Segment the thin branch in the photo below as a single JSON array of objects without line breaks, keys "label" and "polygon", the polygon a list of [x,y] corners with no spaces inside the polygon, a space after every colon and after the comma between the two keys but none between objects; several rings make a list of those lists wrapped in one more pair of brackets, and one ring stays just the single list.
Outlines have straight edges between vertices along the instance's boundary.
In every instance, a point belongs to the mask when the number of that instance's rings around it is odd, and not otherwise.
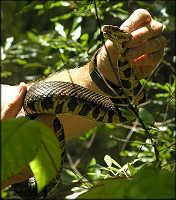
[{"label": "thin branch", "polygon": [[176,162],[176,160],[172,160],[174,161],[171,161],[163,165],[162,165],[161,169],[162,168],[165,166]]},{"label": "thin branch", "polygon": [[170,63],[163,59],[162,62],[164,64],[170,67],[171,70],[175,73],[176,73],[176,70],[175,69]]},{"label": "thin branch", "polygon": [[[130,100],[128,96],[124,90],[123,86],[112,63],[110,56],[104,41],[103,34],[101,31],[101,26],[100,21],[98,17],[97,11],[96,4],[95,0],[94,0],[95,12],[96,17],[98,24],[100,28],[100,33],[104,46],[106,50],[107,54],[110,64],[110,65],[114,72],[114,74],[118,81],[126,98],[129,105],[130,110],[131,109],[138,119],[147,136],[151,141],[151,143],[154,149],[156,158],[157,167],[161,168],[161,163],[159,157],[159,152],[157,148],[157,143],[153,141],[153,138],[151,137],[149,132],[139,115],[137,107],[132,105]],[[150,76],[148,77],[151,78],[151,77],[154,73],[155,70],[156,72],[156,68],[158,68],[159,65],[158,65]]]},{"label": "thin branch", "polygon": [[112,135],[111,134],[110,138],[113,139],[123,142],[130,143],[134,143],[142,145],[148,145],[152,146],[152,144],[142,142],[136,141],[131,141],[124,139],[117,138]]},{"label": "thin branch", "polygon": [[175,144],[176,144],[175,140],[174,142],[167,146],[159,150],[159,152],[171,147],[172,146]]},{"label": "thin branch", "polygon": [[138,156],[140,151],[141,151],[141,150],[143,146],[142,144],[138,151],[134,159],[133,160],[137,159]]},{"label": "thin branch", "polygon": [[170,123],[175,121],[176,119],[174,116],[172,119],[167,120],[163,122],[155,122],[154,125],[156,126],[160,126],[163,125],[161,126],[166,125]]},{"label": "thin branch", "polygon": [[73,161],[69,153],[67,151],[66,155],[69,162],[72,168],[77,174],[82,175],[80,173],[74,165]]},{"label": "thin branch", "polygon": [[137,124],[138,120],[136,118],[136,122],[135,120],[134,124],[126,138],[126,140],[122,147],[120,152],[123,152],[126,147],[127,143],[131,137],[134,131],[134,130],[137,126]]},{"label": "thin branch", "polygon": [[94,140],[96,133],[96,131],[94,131],[91,137],[91,138],[88,143],[86,149],[83,154],[82,154],[80,158],[78,158],[74,164],[75,169],[80,162],[82,158],[84,158],[88,150],[91,146]]}]

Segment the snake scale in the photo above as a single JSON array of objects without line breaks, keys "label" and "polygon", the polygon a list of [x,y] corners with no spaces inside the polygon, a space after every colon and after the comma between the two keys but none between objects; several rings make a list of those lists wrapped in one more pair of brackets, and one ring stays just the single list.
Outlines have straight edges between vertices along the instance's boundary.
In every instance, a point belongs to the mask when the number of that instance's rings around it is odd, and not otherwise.
[{"label": "snake scale", "polygon": [[[99,50],[95,54],[90,63],[90,75],[95,84],[104,92],[108,95],[107,96],[96,93],[88,89],[73,83],[57,81],[44,82],[40,82],[33,85],[30,88],[27,92],[24,101],[23,107],[27,115],[32,117],[41,114],[45,113],[50,114],[56,114],[67,113],[91,120],[104,123],[119,123],[128,121],[133,118],[126,112],[124,110],[131,110],[129,104],[129,99],[132,106],[137,106],[145,102],[146,100],[145,94],[139,81],[135,75],[132,68],[125,58],[125,52],[127,48],[124,46],[124,42],[129,40],[131,36],[130,34],[126,32],[121,30],[116,26],[108,25],[103,26],[103,33],[106,38],[111,40],[115,46],[120,50],[120,56],[118,62],[118,75],[120,83],[120,86],[117,86],[106,80],[98,69],[97,65],[96,60]],[[55,132],[59,139],[61,146],[62,154],[62,164],[60,170],[61,173],[64,157],[64,148],[65,150],[64,134],[61,123]],[[54,123],[59,123],[58,118]]]}]

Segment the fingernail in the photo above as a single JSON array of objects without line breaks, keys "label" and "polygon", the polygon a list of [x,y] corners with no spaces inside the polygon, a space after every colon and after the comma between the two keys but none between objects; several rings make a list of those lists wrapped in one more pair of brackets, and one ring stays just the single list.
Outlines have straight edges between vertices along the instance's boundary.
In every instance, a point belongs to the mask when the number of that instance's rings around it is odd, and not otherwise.
[{"label": "fingernail", "polygon": [[18,89],[19,87],[18,92],[19,94],[22,90],[22,85],[24,85],[24,82],[22,82],[20,83]]},{"label": "fingernail", "polygon": [[123,31],[129,32],[129,28],[124,26],[125,27],[120,27],[121,30],[125,30]]}]

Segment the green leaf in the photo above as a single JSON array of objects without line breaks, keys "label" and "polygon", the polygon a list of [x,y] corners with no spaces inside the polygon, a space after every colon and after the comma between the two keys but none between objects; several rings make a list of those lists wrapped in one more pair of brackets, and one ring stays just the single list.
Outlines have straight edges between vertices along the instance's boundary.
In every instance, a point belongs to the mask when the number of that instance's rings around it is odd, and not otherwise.
[{"label": "green leaf", "polygon": [[44,5],[44,9],[47,10],[51,8],[52,4],[54,1],[46,1],[46,3]]},{"label": "green leaf", "polygon": [[37,62],[32,62],[34,63],[30,62],[32,63],[28,63],[23,67],[28,68],[28,67],[33,68],[31,67],[38,68],[36,67],[41,68],[45,68],[45,66]]},{"label": "green leaf", "polygon": [[160,170],[156,168],[152,167],[145,167],[137,173],[135,175],[133,179],[129,181],[128,187],[127,189],[126,198],[131,199],[137,198],[140,199],[170,199],[175,198],[175,180],[174,175],[169,172],[166,170]]},{"label": "green leaf", "polygon": [[77,197],[77,199],[118,199],[116,198],[121,199],[124,197],[126,188],[127,180],[127,179],[109,179],[101,181],[100,180],[99,184],[92,188],[87,192],[84,193]]},{"label": "green leaf", "polygon": [[5,51],[7,51],[11,46],[14,40],[14,37],[10,37],[8,38],[7,38],[5,43],[4,50]]},{"label": "green leaf", "polygon": [[27,61],[22,59],[17,59],[17,63],[20,65],[24,65],[27,64]]},{"label": "green leaf", "polygon": [[129,120],[133,119],[134,117],[135,119],[135,115],[131,112],[130,111],[123,108],[119,108],[119,110],[121,110],[124,117],[125,117]]},{"label": "green leaf", "polygon": [[73,32],[79,23],[80,25],[81,20],[82,22],[82,17],[75,17],[73,21],[72,28]]},{"label": "green leaf", "polygon": [[7,77],[12,75],[12,72],[8,71],[5,71],[1,72],[1,77],[7,78]]},{"label": "green leaf", "polygon": [[169,94],[170,93],[159,93],[154,95],[156,96],[154,97],[159,98],[168,98]]},{"label": "green leaf", "polygon": [[2,120],[1,125],[1,181],[4,181],[11,176],[18,173],[28,165],[31,160],[35,157],[36,153],[39,148],[40,144],[40,140],[39,129],[37,122],[30,120],[26,117],[20,117],[22,118],[18,118]]},{"label": "green leaf", "polygon": [[35,158],[30,162],[30,166],[33,173],[36,179],[38,187],[38,192],[39,192],[56,176],[60,168],[61,164],[61,153],[60,146],[58,140],[58,139],[55,135],[51,130],[51,129],[40,123],[40,132],[42,133],[41,136],[41,143],[40,148]]},{"label": "green leaf", "polygon": [[83,194],[82,194],[76,198],[78,199],[174,199],[175,197],[175,176],[166,170],[160,170],[156,168],[152,167],[145,167],[135,174],[133,178],[131,180],[123,178],[117,179],[119,178],[117,178],[102,180],[96,185]]},{"label": "green leaf", "polygon": [[176,138],[172,138],[167,134],[162,133],[162,136],[161,134],[160,139],[170,143],[174,142],[175,140],[174,139]]},{"label": "green leaf", "polygon": [[81,33],[81,26],[78,26],[71,34],[72,40],[76,40],[80,37]]},{"label": "green leaf", "polygon": [[113,166],[112,165],[112,161],[110,156],[108,155],[107,154],[104,158],[104,160],[108,166],[109,167]]},{"label": "green leaf", "polygon": [[55,25],[55,29],[61,36],[66,37],[66,32],[64,30],[64,25],[63,27],[60,23],[56,22]]},{"label": "green leaf", "polygon": [[81,35],[80,40],[87,41],[88,41],[89,37],[89,34],[87,33],[85,33]]},{"label": "green leaf", "polygon": [[130,175],[132,176],[137,172],[135,168],[129,163],[127,163],[128,167],[129,172],[130,170]]},{"label": "green leaf", "polygon": [[112,165],[113,164],[120,168],[121,170],[121,166],[113,159],[108,155],[107,154],[104,158],[105,161],[108,166],[111,167]]},{"label": "green leaf", "polygon": [[38,13],[39,16],[45,13],[46,12],[45,9],[41,9],[43,10],[39,10]]},{"label": "green leaf", "polygon": [[33,33],[28,31],[27,33],[29,40],[30,38],[33,42],[38,43],[39,43],[39,42],[36,35]]},{"label": "green leaf", "polygon": [[85,141],[89,139],[94,132],[95,132],[96,128],[93,128],[91,129],[84,134],[79,137],[80,140]]},{"label": "green leaf", "polygon": [[139,110],[139,114],[142,120],[144,120],[144,122],[147,122],[149,124],[153,124],[155,120],[154,119],[153,115],[146,109],[144,108],[140,108]]}]

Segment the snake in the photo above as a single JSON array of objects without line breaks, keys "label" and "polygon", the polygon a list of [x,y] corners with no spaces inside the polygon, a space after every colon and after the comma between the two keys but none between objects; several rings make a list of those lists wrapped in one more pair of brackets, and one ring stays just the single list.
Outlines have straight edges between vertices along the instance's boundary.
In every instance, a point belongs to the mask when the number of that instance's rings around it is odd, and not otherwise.
[{"label": "snake", "polygon": [[[116,26],[110,25],[104,25],[103,32],[104,37],[112,41],[119,51],[120,52],[120,56],[118,60],[117,66],[112,66],[117,69],[118,80],[121,86],[117,86],[105,79],[102,74],[98,69],[97,62],[97,56],[101,49],[97,50],[97,51],[92,58],[89,65],[89,70],[90,76],[97,87],[108,95],[103,95],[90,90],[77,84],[63,81],[54,81],[38,82],[30,87],[25,96],[23,106],[25,113],[31,118],[40,114],[61,114],[66,113],[97,122],[106,123],[114,123],[114,124],[126,122],[131,120],[135,117],[131,115],[130,116],[128,111],[132,112],[131,106],[138,106],[142,104],[146,101],[146,96],[141,84],[133,71],[133,69],[127,61],[125,54],[127,49],[124,44],[126,42],[130,40],[131,34],[123,30]],[[62,163],[59,171],[62,172],[62,169],[64,160],[65,140],[63,127],[58,118],[54,122],[55,129],[55,133],[59,140],[62,153]]]}]

